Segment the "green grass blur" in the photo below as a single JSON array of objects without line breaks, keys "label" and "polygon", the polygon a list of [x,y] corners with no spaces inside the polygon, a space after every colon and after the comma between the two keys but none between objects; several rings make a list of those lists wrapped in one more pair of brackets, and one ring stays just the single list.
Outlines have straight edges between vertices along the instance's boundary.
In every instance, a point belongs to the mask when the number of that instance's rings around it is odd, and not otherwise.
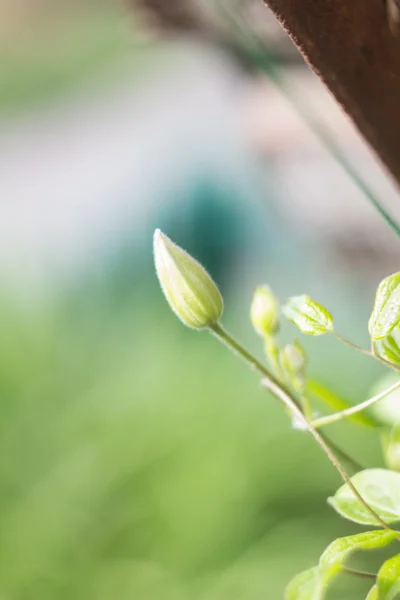
[{"label": "green grass blur", "polygon": [[3,36],[0,40],[0,112],[7,113],[46,104],[90,80],[111,75],[121,60],[129,60],[130,64],[141,70],[147,59],[133,44],[134,30],[127,15],[119,7],[107,2],[94,3],[83,2],[81,6],[77,5],[70,10],[56,11],[52,16],[21,24],[10,36]]},{"label": "green grass blur", "polygon": [[[326,545],[335,537],[360,530],[333,513],[324,501],[341,482],[306,433],[292,431],[283,410],[260,388],[258,378],[207,334],[187,331],[170,312],[155,284],[138,294],[131,292],[116,301],[99,292],[27,310],[4,300],[0,313],[0,580],[0,596],[9,599],[156,600],[160,599],[243,600],[282,598],[284,585],[296,571],[313,565]],[[356,454],[361,461],[372,438],[363,433],[357,442],[345,426],[341,441],[356,443]],[[363,584],[352,587],[352,581],[340,593],[340,598],[362,598]]]}]

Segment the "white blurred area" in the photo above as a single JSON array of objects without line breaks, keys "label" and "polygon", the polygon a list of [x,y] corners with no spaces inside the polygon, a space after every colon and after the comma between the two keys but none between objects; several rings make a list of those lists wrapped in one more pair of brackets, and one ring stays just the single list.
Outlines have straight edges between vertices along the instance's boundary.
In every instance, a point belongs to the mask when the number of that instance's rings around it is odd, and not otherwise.
[{"label": "white blurred area", "polygon": [[[5,113],[0,119],[1,202],[0,207],[0,268],[4,279],[18,287],[27,283],[41,286],[55,275],[77,274],[126,227],[139,239],[144,225],[158,209],[163,189],[177,184],[203,163],[211,170],[228,169],[233,180],[242,186],[244,165],[255,164],[262,172],[264,160],[268,165],[279,198],[277,209],[302,235],[322,244],[332,260],[382,273],[396,268],[396,239],[386,225],[296,112],[296,97],[307,105],[314,118],[328,128],[350,160],[391,213],[400,220],[397,189],[346,117],[314,75],[300,63],[287,67],[284,77],[291,90],[292,104],[263,76],[244,73],[227,54],[198,42],[183,39],[168,42],[157,60],[140,75],[126,55],[114,61],[112,72],[95,77],[89,76],[67,92],[38,105]],[[3,28],[12,31],[21,16],[25,27],[34,17],[31,11],[24,12],[25,4],[0,0]],[[38,3],[38,14],[49,5]],[[7,10],[10,26],[3,27]],[[132,54],[142,51],[132,43]]]},{"label": "white blurred area", "polygon": [[242,100],[235,87],[235,75],[222,60],[201,49],[188,45],[185,49],[186,60],[167,63],[162,70],[156,67],[138,83],[136,76],[131,76],[129,63],[122,64],[110,80],[98,82],[42,110],[13,117],[2,123],[0,137],[3,201],[0,207],[0,252],[2,268],[7,270],[9,276],[37,278],[49,273],[52,267],[78,270],[97,253],[108,239],[128,222],[132,225],[132,235],[139,233],[162,191],[198,163],[209,163],[212,169],[236,160],[239,167],[243,144],[237,117]]}]

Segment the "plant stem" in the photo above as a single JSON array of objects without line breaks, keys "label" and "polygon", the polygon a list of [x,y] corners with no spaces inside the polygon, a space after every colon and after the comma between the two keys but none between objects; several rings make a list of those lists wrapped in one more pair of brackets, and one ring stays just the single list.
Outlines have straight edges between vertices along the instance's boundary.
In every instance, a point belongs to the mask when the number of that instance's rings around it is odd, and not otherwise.
[{"label": "plant stem", "polygon": [[372,579],[376,579],[377,578],[377,574],[358,570],[347,567],[341,567],[342,572],[361,577],[366,578]]},{"label": "plant stem", "polygon": [[[218,323],[210,327],[210,331],[223,343],[237,354],[254,369],[261,373],[263,377],[262,383],[275,397],[281,401],[284,406],[288,408],[293,415],[310,433],[321,448],[359,501],[379,525],[386,530],[393,531],[364,499],[352,482],[349,476],[333,452],[324,439],[303,414],[302,410],[298,401],[295,397],[283,384],[279,383],[269,370],[266,368]],[[400,542],[400,533],[398,537]]]},{"label": "plant stem", "polygon": [[232,351],[238,355],[254,369],[259,372],[262,376],[266,378],[282,389],[288,397],[290,397],[293,404],[301,412],[300,404],[296,398],[291,393],[284,384],[279,382],[277,378],[272,374],[270,370],[266,367],[255,357],[248,351],[234,338],[230,335],[220,323],[217,323],[210,327],[210,331],[226,346]]},{"label": "plant stem", "polygon": [[375,357],[371,351],[363,348],[346,339],[340,335],[340,334],[335,331],[331,332],[337,340],[356,351],[370,357],[375,358]]},{"label": "plant stem", "polygon": [[387,530],[392,531],[388,524],[386,524],[368,503],[364,499],[352,482],[347,473],[337,458],[323,438],[306,418],[298,407],[292,404],[292,400],[290,396],[287,395],[283,389],[277,386],[275,382],[264,378],[263,383],[270,392],[277,397],[289,408],[290,408],[297,418],[302,421],[315,440],[319,445],[348,486],[359,501],[380,526]]},{"label": "plant stem", "polygon": [[307,395],[299,391],[300,395],[302,401],[303,411],[308,420],[312,421],[313,415],[312,407],[309,399]]},{"label": "plant stem", "polygon": [[337,455],[341,456],[343,460],[347,462],[352,468],[356,472],[361,471],[366,468],[353,458],[345,451],[338,446],[331,439],[326,436],[328,435],[319,433],[321,436],[329,446]]},{"label": "plant stem", "polygon": [[265,348],[265,352],[268,360],[272,368],[274,373],[279,381],[283,381],[283,375],[282,370],[279,359],[279,348],[277,344],[276,339],[272,336],[265,336],[264,342]]},{"label": "plant stem", "polygon": [[353,415],[371,406],[395,390],[400,387],[400,380],[395,383],[385,390],[370,398],[365,401],[341,411],[312,421],[312,425],[317,429],[323,426],[333,423],[342,419]]},{"label": "plant stem", "polygon": [[388,361],[371,351],[363,348],[355,344],[344,338],[339,334],[335,332],[332,332],[335,337],[341,342],[354,350],[355,350],[380,362],[395,371],[400,372],[400,366],[395,365],[395,364]]}]

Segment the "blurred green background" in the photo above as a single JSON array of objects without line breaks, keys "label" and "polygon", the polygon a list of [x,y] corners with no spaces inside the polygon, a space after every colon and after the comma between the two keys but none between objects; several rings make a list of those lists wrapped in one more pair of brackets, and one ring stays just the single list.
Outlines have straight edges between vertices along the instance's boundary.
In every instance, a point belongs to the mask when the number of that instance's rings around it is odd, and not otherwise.
[{"label": "blurred green background", "polygon": [[[259,74],[238,64],[228,51],[179,33],[156,36],[144,10],[130,12],[110,2],[0,1],[0,153],[3,162],[0,224],[0,598],[7,600],[83,599],[88,600],[254,600],[282,598],[285,585],[296,572],[312,566],[333,538],[361,530],[333,513],[325,501],[340,484],[340,479],[306,433],[292,430],[284,412],[261,387],[256,376],[207,334],[186,331],[169,310],[159,288],[152,265],[152,232],[158,226],[205,264],[222,288],[226,307],[224,323],[262,359],[262,346],[249,325],[248,312],[254,286],[269,282],[283,301],[288,294],[309,293],[331,309],[340,330],[360,344],[367,343],[366,322],[377,282],[392,269],[393,238],[321,148],[312,146],[306,129],[288,126],[287,105],[262,87]],[[310,355],[310,373],[353,404],[363,398],[383,370],[330,339],[302,339]],[[378,441],[368,429],[335,424],[328,433],[365,466],[382,465]],[[277,132],[261,143],[245,128],[258,114],[253,99],[277,124]],[[368,585],[346,578],[335,586],[330,598],[364,598]],[[317,85],[303,66],[283,59],[281,69],[310,86]],[[290,341],[297,332],[285,325],[281,339]],[[354,206],[357,219],[347,213],[343,206]],[[352,133],[343,139],[353,153]],[[386,178],[375,165],[379,182]]]}]

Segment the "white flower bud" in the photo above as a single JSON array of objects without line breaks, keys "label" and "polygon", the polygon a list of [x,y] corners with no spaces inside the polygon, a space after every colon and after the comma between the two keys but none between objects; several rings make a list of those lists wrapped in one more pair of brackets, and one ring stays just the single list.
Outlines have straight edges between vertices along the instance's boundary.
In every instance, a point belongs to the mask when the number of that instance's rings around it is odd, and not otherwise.
[{"label": "white flower bud", "polygon": [[288,344],[281,349],[280,356],[280,362],[282,367],[289,377],[292,382],[299,385],[304,385],[307,363],[307,356],[305,351],[298,341],[296,339],[293,344]]},{"label": "white flower bud", "polygon": [[154,256],[157,275],[164,294],[171,308],[182,322],[190,328],[199,329],[211,326],[217,323],[223,312],[223,299],[216,285],[202,266],[186,252],[170,240],[167,236],[157,229],[154,234]]}]

